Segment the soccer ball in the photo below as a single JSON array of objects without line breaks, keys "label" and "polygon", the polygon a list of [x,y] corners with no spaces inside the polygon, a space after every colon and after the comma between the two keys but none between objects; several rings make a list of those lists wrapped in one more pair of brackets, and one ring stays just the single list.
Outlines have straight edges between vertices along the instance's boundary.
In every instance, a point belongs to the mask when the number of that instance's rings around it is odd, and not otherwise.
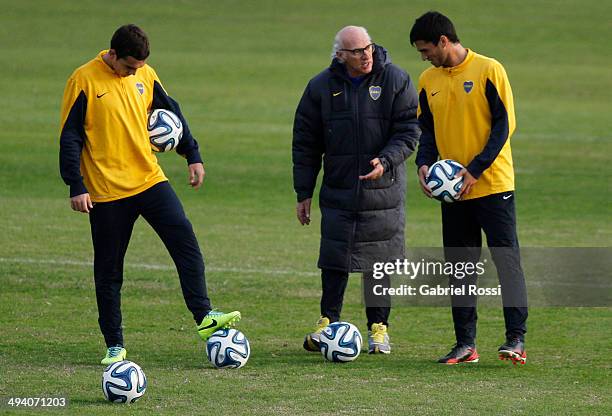
[{"label": "soccer ball", "polygon": [[119,403],[133,403],[145,394],[147,383],[146,377],[140,366],[130,361],[124,360],[110,365],[105,369],[102,378],[102,388],[105,398],[109,401]]},{"label": "soccer ball", "polygon": [[334,362],[349,362],[354,360],[359,356],[362,345],[362,337],[357,327],[351,323],[345,322],[334,322],[324,328],[320,335],[320,350],[325,359]]},{"label": "soccer ball", "polygon": [[155,152],[164,152],[172,150],[178,145],[183,133],[183,127],[180,118],[174,113],[168,110],[162,109],[156,109],[151,112],[148,119],[147,128],[152,150]]},{"label": "soccer ball", "polygon": [[463,183],[463,177],[455,178],[456,174],[463,169],[463,166],[454,160],[446,159],[435,162],[429,169],[426,178],[426,185],[431,189],[433,197],[440,201],[451,203],[455,201]]},{"label": "soccer ball", "polygon": [[250,354],[250,348],[249,341],[242,332],[232,328],[233,329],[222,329],[213,333],[207,342],[206,351],[208,360],[217,368],[239,368],[245,365],[249,358]]}]

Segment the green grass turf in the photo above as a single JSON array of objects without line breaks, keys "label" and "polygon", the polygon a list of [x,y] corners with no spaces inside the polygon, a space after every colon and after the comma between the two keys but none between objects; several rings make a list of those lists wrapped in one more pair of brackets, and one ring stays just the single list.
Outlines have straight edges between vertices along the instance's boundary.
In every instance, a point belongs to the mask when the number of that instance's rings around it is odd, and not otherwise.
[{"label": "green grass turf", "polygon": [[[150,381],[146,396],[129,410],[129,414],[411,414],[610,414],[610,308],[532,308],[530,312],[527,365],[518,369],[496,359],[495,351],[503,337],[503,321],[500,310],[481,308],[478,341],[481,363],[471,367],[440,367],[432,362],[452,345],[450,314],[445,308],[397,308],[391,317],[392,355],[388,357],[363,356],[349,365],[334,365],[301,350],[302,337],[317,317],[320,288],[315,266],[318,247],[318,211],[310,228],[300,227],[295,220],[290,158],[291,126],[296,104],[308,79],[327,65],[333,36],[343,24],[366,25],[375,41],[388,48],[394,61],[416,78],[427,67],[407,41],[412,20],[429,9],[440,9],[454,19],[464,45],[504,62],[514,90],[518,127],[512,143],[516,169],[519,233],[522,246],[553,247],[610,246],[610,156],[612,149],[609,126],[612,57],[604,52],[609,27],[605,2],[581,1],[490,2],[486,1],[284,2],[257,1],[199,2],[1,1],[0,28],[3,60],[0,69],[3,109],[0,113],[0,261],[0,397],[66,395],[71,402],[66,412],[92,415],[123,413],[125,408],[105,403],[99,385],[104,347],[98,328],[91,267],[92,252],[87,217],[72,212],[57,167],[59,105],[64,84],[71,71],[107,46],[114,28],[128,22],[138,23],[151,35],[153,64],[167,89],[181,104],[208,163],[205,188],[197,193],[187,189],[185,162],[171,153],[159,159],[184,203],[207,259],[208,283],[213,303],[224,309],[240,309],[245,315],[240,327],[251,340],[252,356],[245,369],[218,372],[207,364],[166,252],[152,230],[139,220],[127,256],[123,296],[125,335],[130,358],[142,365]],[[407,237],[409,247],[441,245],[439,207],[419,194],[414,178],[409,182]],[[343,317],[365,329],[357,278],[350,281]]]}]

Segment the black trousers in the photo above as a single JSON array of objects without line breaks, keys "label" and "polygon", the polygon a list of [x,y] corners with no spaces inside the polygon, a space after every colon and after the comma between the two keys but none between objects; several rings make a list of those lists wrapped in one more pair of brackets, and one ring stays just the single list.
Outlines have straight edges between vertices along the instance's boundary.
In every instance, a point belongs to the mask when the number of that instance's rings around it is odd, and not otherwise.
[{"label": "black trousers", "polygon": [[[492,257],[496,267],[502,292],[503,309],[507,338],[517,337],[523,340],[527,330],[526,323],[528,314],[525,281],[520,261],[519,246],[516,229],[516,221],[514,192],[504,192],[470,200],[451,203],[442,203],[443,238],[446,261],[455,262],[461,261],[478,262],[481,254],[482,240],[481,229],[485,233]],[[467,345],[475,345],[477,315],[475,298],[451,296],[452,314],[457,343]],[[451,278],[452,284],[473,284],[475,279],[465,278],[460,281]]]},{"label": "black trousers", "polygon": [[128,246],[134,224],[140,215],[149,223],[160,237],[171,256],[177,269],[184,299],[196,322],[200,323],[211,308],[204,276],[204,261],[195,234],[179,200],[168,182],[162,182],[137,195],[106,203],[96,203],[89,214],[94,252],[94,276],[100,328],[107,346],[123,345],[121,302],[120,292],[123,280],[124,257]]},{"label": "black trousers", "polygon": [[[342,308],[344,295],[348,280],[348,273],[331,269],[322,269],[321,274],[322,282],[321,315],[327,317],[332,322],[339,321]],[[368,329],[371,329],[372,323],[382,323],[387,326],[390,313],[390,306],[367,306],[366,302],[366,313]],[[368,274],[364,276],[364,288],[368,286],[368,282],[372,281],[371,276]]]}]

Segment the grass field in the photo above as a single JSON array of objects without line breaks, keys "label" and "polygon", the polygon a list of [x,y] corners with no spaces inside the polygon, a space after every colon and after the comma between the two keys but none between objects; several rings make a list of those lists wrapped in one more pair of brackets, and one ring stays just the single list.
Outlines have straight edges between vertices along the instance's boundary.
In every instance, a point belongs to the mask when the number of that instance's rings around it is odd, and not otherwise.
[{"label": "grass field", "polygon": [[[0,113],[0,229],[0,397],[67,396],[71,402],[65,413],[94,415],[126,413],[126,408],[105,402],[99,384],[103,368],[98,363],[105,349],[98,327],[91,266],[92,252],[87,216],[69,210],[68,193],[58,174],[58,117],[63,84],[72,71],[107,46],[113,30],[130,21],[142,26],[152,39],[151,63],[169,91],[181,104],[206,161],[207,177],[203,191],[188,190],[185,162],[171,153],[159,159],[185,206],[206,256],[208,286],[215,306],[243,311],[240,327],[251,341],[252,355],[245,369],[223,372],[209,367],[180,294],[179,283],[163,245],[142,219],[136,225],[126,260],[123,308],[128,357],[143,366],[150,383],[145,398],[129,408],[129,414],[431,414],[612,414],[610,366],[612,316],[610,308],[531,308],[529,324],[527,365],[519,368],[497,360],[495,350],[503,339],[503,319],[500,310],[480,308],[478,347],[482,361],[474,367],[442,367],[432,362],[453,344],[450,312],[444,308],[397,308],[391,316],[392,356],[363,356],[349,365],[333,365],[301,350],[302,337],[318,317],[319,281],[315,267],[318,247],[318,211],[310,228],[302,228],[295,220],[290,158],[292,116],[307,80],[327,65],[334,33],[346,24],[361,24],[415,80],[426,65],[407,41],[412,20],[427,10],[438,9],[454,19],[463,45],[503,61],[514,89],[518,127],[512,143],[516,169],[519,234],[523,247],[607,247],[612,243],[610,187],[612,56],[604,51],[610,25],[605,1],[490,1],[281,2],[263,1],[195,2],[0,1],[0,35],[3,59],[0,69],[3,109]],[[441,246],[439,207],[419,194],[415,178],[409,183],[407,207],[407,246]],[[343,317],[366,331],[357,279],[350,280]],[[0,412],[28,413],[0,407]]]}]

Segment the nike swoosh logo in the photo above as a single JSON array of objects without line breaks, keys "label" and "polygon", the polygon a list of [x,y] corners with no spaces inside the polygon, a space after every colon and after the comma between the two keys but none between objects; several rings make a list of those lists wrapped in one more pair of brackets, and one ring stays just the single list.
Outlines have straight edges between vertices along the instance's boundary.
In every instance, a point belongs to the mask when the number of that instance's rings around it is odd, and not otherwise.
[{"label": "nike swoosh logo", "polygon": [[338,92],[332,94],[334,98],[335,97],[339,95],[342,94],[342,91]]},{"label": "nike swoosh logo", "polygon": [[208,325],[200,329],[207,329],[212,328],[216,326],[217,326],[217,321],[214,319],[213,318],[211,324]]},{"label": "nike swoosh logo", "polygon": [[505,201],[506,200],[510,198],[511,196],[512,198],[512,194],[508,194],[510,195],[506,195],[502,197]]},{"label": "nike swoosh logo", "polygon": [[99,98],[100,98],[107,94],[109,92],[106,92],[102,94],[97,94],[96,97]]},{"label": "nike swoosh logo", "polygon": [[440,92],[441,91],[435,91],[437,92],[432,92],[431,96],[433,97],[434,96]]}]

